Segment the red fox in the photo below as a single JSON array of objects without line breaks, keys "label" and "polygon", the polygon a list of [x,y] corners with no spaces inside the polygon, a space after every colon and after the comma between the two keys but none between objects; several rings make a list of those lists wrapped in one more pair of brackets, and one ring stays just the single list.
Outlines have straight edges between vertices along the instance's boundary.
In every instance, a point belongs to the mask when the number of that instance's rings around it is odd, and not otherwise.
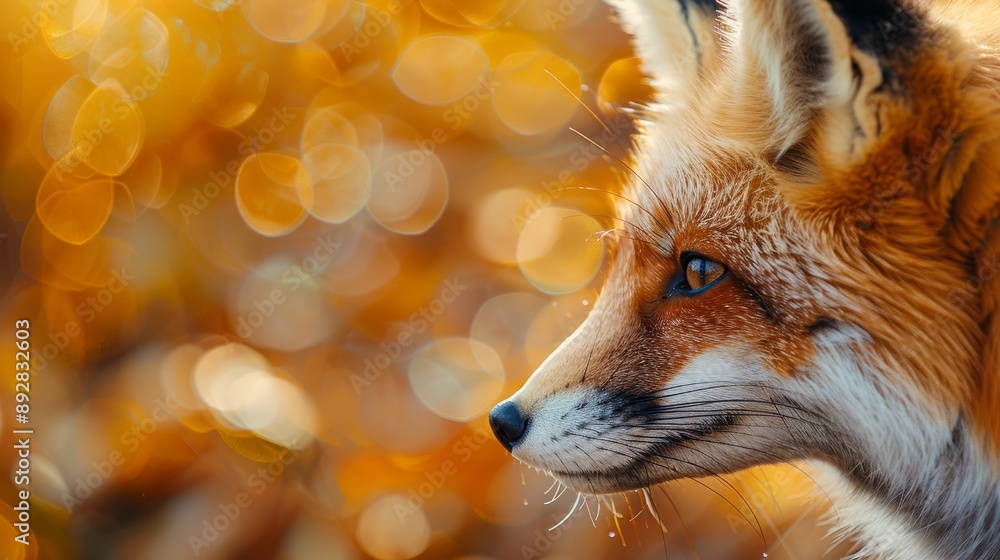
[{"label": "red fox", "polygon": [[828,475],[841,528],[860,542],[858,557],[896,559],[1000,559],[1000,142],[1000,8],[994,1],[818,0],[612,0],[657,92],[643,113],[634,147],[634,180],[617,203],[621,222],[602,294],[587,320],[538,368],[520,390],[489,413],[496,436],[515,458],[544,470],[576,491],[597,495],[641,488],[673,479],[717,475],[769,463],[815,460]]}]

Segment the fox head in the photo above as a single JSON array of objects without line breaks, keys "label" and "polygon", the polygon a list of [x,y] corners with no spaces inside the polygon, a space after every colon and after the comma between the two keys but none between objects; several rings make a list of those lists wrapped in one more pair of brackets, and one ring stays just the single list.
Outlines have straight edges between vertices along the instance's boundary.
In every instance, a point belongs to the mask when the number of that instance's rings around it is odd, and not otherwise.
[{"label": "fox head", "polygon": [[970,449],[996,467],[1000,425],[996,312],[1000,274],[996,220],[1000,196],[1000,62],[996,49],[1000,18],[974,2],[922,4],[903,0],[733,0],[721,6],[706,0],[614,0],[614,4],[656,88],[655,100],[644,112],[634,149],[634,178],[618,205],[622,225],[600,298],[587,319],[490,418],[499,440],[516,458],[548,472],[577,491],[607,494],[679,478],[723,474],[762,464],[811,459],[830,465],[861,490],[887,496],[951,445]]}]

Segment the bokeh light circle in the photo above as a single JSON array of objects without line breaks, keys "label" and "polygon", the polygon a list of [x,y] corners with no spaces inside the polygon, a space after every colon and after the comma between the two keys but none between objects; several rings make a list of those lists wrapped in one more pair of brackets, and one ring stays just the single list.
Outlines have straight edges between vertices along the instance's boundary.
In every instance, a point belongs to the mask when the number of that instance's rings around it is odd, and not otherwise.
[{"label": "bokeh light circle", "polygon": [[485,195],[476,202],[469,216],[469,222],[472,233],[471,239],[475,248],[483,257],[500,264],[515,264],[517,259],[516,255],[518,236],[517,224],[521,219],[525,204],[532,196],[532,192],[522,188],[507,188]]},{"label": "bokeh light circle", "polygon": [[95,89],[81,105],[72,126],[70,137],[74,155],[95,170],[110,176],[116,176],[124,173],[136,158],[143,143],[145,123],[137,105],[133,102],[121,98],[122,88],[113,84]]},{"label": "bokeh light circle", "polygon": [[417,102],[432,105],[441,105],[453,102],[469,94],[483,83],[490,69],[489,61],[484,51],[476,42],[456,35],[433,35],[418,38],[409,45],[400,56],[392,73],[392,77],[400,91]]},{"label": "bokeh light circle", "polygon": [[528,330],[538,313],[548,303],[547,299],[535,293],[525,292],[510,292],[493,297],[482,304],[477,312],[470,329],[470,337],[487,344],[503,356],[509,356],[525,346]]},{"label": "bokeh light circle", "polygon": [[230,440],[235,441],[246,438],[235,435],[241,432],[249,431],[270,442],[289,449],[302,449],[311,442],[317,423],[316,415],[311,403],[303,391],[287,380],[277,376],[265,357],[249,347],[234,342],[209,349],[196,360],[191,371],[192,384],[195,392],[218,421]]},{"label": "bokeh light circle", "polygon": [[608,66],[601,78],[597,92],[599,100],[607,106],[614,107],[623,106],[637,98],[648,98],[652,96],[652,89],[648,81],[643,75],[641,63],[639,57],[631,57],[618,60]]},{"label": "bokeh light circle", "polygon": [[505,377],[502,360],[494,349],[481,341],[464,338],[446,338],[434,341],[422,347],[410,361],[407,374],[414,392],[424,405],[435,414],[451,420],[467,421],[482,415],[494,403],[503,387]]},{"label": "bokeh light circle", "polygon": [[236,178],[236,193],[237,207],[241,215],[248,225],[262,235],[275,236],[286,234],[302,223],[306,216],[306,212],[299,199],[298,193],[309,188],[310,179],[305,166],[296,158],[281,153],[264,152],[253,154],[243,161]]},{"label": "bokeh light circle", "polygon": [[316,278],[333,258],[332,249],[318,243],[312,252],[301,259],[279,256],[274,257],[258,265],[243,278],[231,310],[230,323],[237,335],[259,347],[290,352],[299,351],[321,343],[333,332],[335,315],[326,306],[324,289]]},{"label": "bokeh light circle", "polygon": [[299,199],[305,209],[313,216],[323,221],[337,223],[345,221],[353,216],[364,207],[371,191],[371,167],[365,152],[351,146],[334,144],[320,144],[306,152],[303,159],[310,181],[299,182],[298,189]]},{"label": "bokeh light circle", "polygon": [[269,441],[290,449],[301,450],[311,443],[317,422],[316,415],[305,393],[295,385],[283,379],[258,372],[241,380],[240,386],[235,388],[240,396],[232,415],[243,428],[251,431]]},{"label": "bokeh light circle", "polygon": [[402,495],[394,494],[379,499],[365,508],[358,520],[356,535],[358,543],[366,553],[380,560],[405,560],[416,557],[426,550],[430,542],[431,529],[429,521],[421,509],[414,509]]},{"label": "bokeh light circle", "polygon": [[118,85],[116,92],[122,99],[135,100],[144,99],[157,91],[166,74],[169,60],[169,31],[157,15],[147,9],[137,9],[125,17],[107,23],[90,50],[89,71],[91,80],[98,84],[112,82]]},{"label": "bokeh light circle", "polygon": [[214,90],[209,94],[208,101],[210,112],[209,119],[220,126],[228,128],[235,127],[247,121],[259,108],[267,92],[270,81],[270,73],[259,65],[253,62],[248,61],[234,68],[230,68],[228,74],[221,79]]},{"label": "bokeh light circle", "polygon": [[327,7],[327,0],[249,0],[244,2],[247,19],[260,34],[274,41],[279,42],[291,43],[303,41],[312,35],[323,22]]},{"label": "bokeh light circle", "polygon": [[222,12],[230,8],[238,0],[192,0],[199,5],[215,12]]},{"label": "bokeh light circle", "polygon": [[424,232],[437,222],[444,210],[448,199],[448,177],[447,172],[439,157],[431,149],[417,149],[397,150],[372,171],[372,191],[367,206],[372,217],[388,230],[398,233],[415,235]]},{"label": "bokeh light circle", "polygon": [[301,138],[301,150],[304,154],[316,147],[323,144],[345,145],[354,147],[358,146],[359,138],[358,132],[351,122],[333,107],[324,107],[311,113],[308,117],[302,129]]},{"label": "bokeh light circle", "polygon": [[529,218],[520,234],[517,249],[518,265],[525,277],[540,290],[554,294],[571,292],[581,288],[590,282],[598,272],[603,261],[603,241],[598,234],[603,228],[597,220],[574,209],[558,207],[549,207],[540,210]]},{"label": "bokeh light circle", "polygon": [[81,245],[95,237],[104,226],[111,215],[114,202],[114,184],[110,177],[94,172],[71,156],[68,156],[48,170],[37,192],[37,215],[48,231],[63,241],[75,245]]},{"label": "bokeh light circle", "polygon": [[582,84],[580,73],[572,63],[553,54],[541,51],[510,54],[496,67],[493,102],[497,115],[509,128],[523,135],[537,135],[563,127],[579,106],[578,98]]},{"label": "bokeh light circle", "polygon": [[235,388],[245,379],[250,379],[256,376],[269,374],[271,366],[264,356],[245,345],[233,343],[218,346],[202,354],[195,363],[191,371],[192,384],[200,399],[208,406],[217,411],[225,413],[236,409]]},{"label": "bokeh light circle", "polygon": [[74,122],[85,102],[96,88],[88,79],[81,75],[75,74],[66,81],[53,96],[46,110],[42,127],[42,138],[47,154],[55,161],[59,161],[74,149],[71,135]]},{"label": "bokeh light circle", "polygon": [[88,49],[94,42],[105,23],[108,7],[108,0],[62,0],[60,9],[53,9],[49,6],[45,6],[47,16],[40,18],[39,25],[44,38],[53,53],[60,58],[69,59]]}]

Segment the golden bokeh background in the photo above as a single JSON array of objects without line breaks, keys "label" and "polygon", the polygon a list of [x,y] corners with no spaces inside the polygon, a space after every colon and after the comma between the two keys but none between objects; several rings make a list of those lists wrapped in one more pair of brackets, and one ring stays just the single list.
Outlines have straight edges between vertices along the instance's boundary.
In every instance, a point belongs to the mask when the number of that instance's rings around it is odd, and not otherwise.
[{"label": "golden bokeh background", "polygon": [[[598,0],[5,0],[0,6],[0,289],[3,293],[0,351],[0,459],[7,473],[0,483],[0,548],[8,559],[133,558],[431,559],[587,558],[819,558],[831,545],[818,521],[828,502],[809,498],[811,482],[797,467],[769,467],[723,478],[670,483],[650,494],[626,493],[603,503],[556,491],[547,477],[517,463],[492,439],[484,413],[510,392],[584,319],[599,290],[612,197],[576,186],[615,190],[628,176],[617,158],[627,156],[635,109],[650,98],[626,36]],[[15,320],[31,321],[30,484],[16,484],[15,391]],[[15,543],[24,509],[17,492],[30,490],[30,546]]]}]

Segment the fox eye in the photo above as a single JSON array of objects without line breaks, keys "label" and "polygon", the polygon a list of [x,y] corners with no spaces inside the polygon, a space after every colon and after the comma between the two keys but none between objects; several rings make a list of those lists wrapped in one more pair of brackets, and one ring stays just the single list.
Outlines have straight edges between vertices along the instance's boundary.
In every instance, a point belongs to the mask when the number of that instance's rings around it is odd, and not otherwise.
[{"label": "fox eye", "polygon": [[704,257],[695,256],[687,260],[685,268],[684,282],[688,292],[697,292],[712,285],[723,277],[727,271],[727,268],[721,264]]}]

